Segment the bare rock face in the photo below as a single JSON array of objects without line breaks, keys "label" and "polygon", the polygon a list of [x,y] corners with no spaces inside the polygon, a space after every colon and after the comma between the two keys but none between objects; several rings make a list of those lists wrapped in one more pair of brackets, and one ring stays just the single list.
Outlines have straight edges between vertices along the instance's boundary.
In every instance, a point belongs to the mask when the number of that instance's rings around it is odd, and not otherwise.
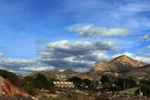
[{"label": "bare rock face", "polygon": [[98,72],[99,71],[103,72],[104,71],[117,71],[117,69],[116,69],[114,64],[112,63],[106,62],[102,61],[104,62],[101,62],[96,65],[95,65],[93,69],[94,69],[94,71]]},{"label": "bare rock face", "polygon": [[25,97],[26,97],[30,96],[26,93],[20,90],[14,86],[10,83],[0,76],[0,96],[5,95],[5,96],[10,95],[20,94],[21,95]]},{"label": "bare rock face", "polygon": [[92,80],[99,80],[101,77],[101,75],[106,74],[112,76],[118,76],[123,74],[121,73],[124,73],[134,70],[138,68],[143,68],[143,66],[147,65],[147,64],[133,59],[125,55],[121,55],[123,56],[120,56],[116,58],[111,60],[112,61],[107,62],[103,61],[94,66],[93,68],[78,75],[79,77],[84,78],[88,78]]},{"label": "bare rock face", "polygon": [[98,72],[99,71],[103,72],[106,71],[119,72],[126,71],[136,68],[141,67],[147,65],[147,64],[133,59],[125,55],[121,56],[120,56],[108,62],[103,62],[105,61],[98,63],[98,64],[94,66],[94,71]]},{"label": "bare rock face", "polygon": [[112,60],[111,62],[119,62],[123,65],[129,65],[135,67],[141,67],[147,65],[147,64],[133,59],[125,55],[124,55],[122,56],[121,56]]}]

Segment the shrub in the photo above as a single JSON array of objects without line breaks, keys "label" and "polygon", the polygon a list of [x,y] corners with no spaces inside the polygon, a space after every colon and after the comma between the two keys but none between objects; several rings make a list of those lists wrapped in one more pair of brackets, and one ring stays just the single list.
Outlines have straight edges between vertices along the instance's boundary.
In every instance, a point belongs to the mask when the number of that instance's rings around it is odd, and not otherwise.
[{"label": "shrub", "polygon": [[53,93],[54,95],[55,91],[55,88],[54,87],[50,87],[49,89],[49,93]]}]

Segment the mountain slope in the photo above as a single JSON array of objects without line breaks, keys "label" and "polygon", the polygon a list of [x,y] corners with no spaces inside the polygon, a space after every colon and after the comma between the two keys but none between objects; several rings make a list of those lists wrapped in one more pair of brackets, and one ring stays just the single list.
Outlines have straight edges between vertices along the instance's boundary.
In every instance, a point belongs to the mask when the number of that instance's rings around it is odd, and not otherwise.
[{"label": "mountain slope", "polygon": [[0,76],[0,96],[5,95],[5,96],[8,95],[12,95],[19,94],[26,97],[30,96],[26,93],[20,90],[10,83]]},{"label": "mountain slope", "polygon": [[81,73],[80,72],[76,72],[71,68],[70,68],[66,70],[61,72],[57,70],[47,71],[49,72],[42,71],[38,71],[31,74],[28,76],[36,76],[38,73],[43,74],[48,78],[53,78],[62,79],[66,79],[77,75]]},{"label": "mountain slope", "polygon": [[93,68],[77,76],[84,78],[97,79],[99,79],[102,74],[107,74],[115,76],[117,76],[121,73],[130,71],[134,69],[141,68],[143,68],[141,67],[147,65],[147,64],[133,59],[125,55],[121,55],[123,56],[120,56],[116,58],[111,60],[112,61],[107,62],[103,61],[94,66]]},{"label": "mountain slope", "polygon": [[128,71],[135,68],[141,67],[145,65],[147,65],[147,64],[133,59],[125,55],[121,56],[120,56],[108,62],[101,62],[94,66],[94,71],[98,72],[99,71],[103,72],[106,71],[117,72],[121,72]]},{"label": "mountain slope", "polygon": [[66,70],[62,72],[61,72],[57,70],[50,71],[46,72],[42,71],[36,72],[31,74],[31,76],[35,76],[38,73],[44,74],[47,77],[51,77],[59,79],[66,79],[74,76],[78,76],[82,78],[99,79],[99,77],[103,74],[108,74],[117,76],[119,75],[123,75],[119,73],[123,73],[133,70],[133,69],[142,68],[142,66],[146,66],[147,65],[146,63],[135,60],[125,55],[121,55],[123,56],[120,56],[111,60],[112,61],[107,62],[103,61],[94,66],[93,68],[89,70],[82,73],[76,72],[71,68]]},{"label": "mountain slope", "polygon": [[146,65],[142,67],[134,69],[128,72],[122,74],[125,76],[133,77],[138,79],[149,78],[150,78],[150,73],[149,75],[150,71],[150,64]]}]

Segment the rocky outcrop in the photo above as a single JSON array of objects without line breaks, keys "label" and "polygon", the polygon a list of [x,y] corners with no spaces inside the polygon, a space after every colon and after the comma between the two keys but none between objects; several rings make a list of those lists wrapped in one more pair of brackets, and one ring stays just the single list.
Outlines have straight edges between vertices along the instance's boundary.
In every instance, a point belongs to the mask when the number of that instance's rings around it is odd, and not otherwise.
[{"label": "rocky outcrop", "polygon": [[99,63],[96,65],[95,65],[93,69],[95,70],[93,71],[99,72],[97,71],[105,72],[103,71],[107,72],[105,71],[116,72],[122,72],[132,70],[132,69],[141,67],[147,65],[147,64],[133,59],[125,55],[121,56],[120,56],[108,62],[104,62],[104,61]]},{"label": "rocky outcrop", "polygon": [[30,96],[26,93],[20,90],[16,87],[14,86],[3,78],[3,77],[0,76],[0,96],[4,96],[2,95],[6,96],[7,95],[12,95],[19,94],[26,97]]},{"label": "rocky outcrop", "polygon": [[133,59],[125,55],[121,56],[120,56],[112,60],[111,62],[115,62],[113,63],[118,62],[125,66],[129,66],[136,67],[136,68],[141,67],[147,65],[146,63],[139,61]]},{"label": "rocky outcrop", "polygon": [[[94,66],[93,68],[79,75],[78,76],[82,78],[88,78],[94,80],[92,79],[97,80],[95,79],[99,80],[101,75],[106,74],[112,76],[118,76],[123,74],[121,73],[126,73],[130,71],[138,68],[142,68],[143,66],[147,65],[147,64],[133,59],[125,55],[121,55],[123,56],[120,56],[116,58],[111,60],[112,61],[107,62],[103,61]],[[130,74],[132,74],[131,72]]]}]

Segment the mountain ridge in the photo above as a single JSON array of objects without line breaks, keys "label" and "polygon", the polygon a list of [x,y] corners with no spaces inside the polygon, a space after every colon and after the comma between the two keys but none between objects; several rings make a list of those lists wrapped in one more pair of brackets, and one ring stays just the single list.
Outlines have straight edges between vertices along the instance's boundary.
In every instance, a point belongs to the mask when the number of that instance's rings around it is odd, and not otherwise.
[{"label": "mountain ridge", "polygon": [[46,74],[44,75],[48,77],[50,76],[56,78],[60,77],[60,79],[63,78],[69,78],[74,76],[78,76],[82,78],[85,78],[94,79],[94,77],[100,78],[99,77],[103,74],[107,74],[118,75],[122,75],[122,73],[125,73],[133,70],[138,68],[142,68],[142,67],[147,65],[148,64],[137,60],[135,60],[125,55],[121,55],[121,56],[115,58],[107,62],[105,61],[103,61],[97,64],[92,68],[91,69],[81,73],[80,72],[76,72],[71,68],[65,70],[61,72],[57,70],[48,71],[48,72],[43,71],[35,72],[29,75],[33,76],[37,74],[37,73]]}]

